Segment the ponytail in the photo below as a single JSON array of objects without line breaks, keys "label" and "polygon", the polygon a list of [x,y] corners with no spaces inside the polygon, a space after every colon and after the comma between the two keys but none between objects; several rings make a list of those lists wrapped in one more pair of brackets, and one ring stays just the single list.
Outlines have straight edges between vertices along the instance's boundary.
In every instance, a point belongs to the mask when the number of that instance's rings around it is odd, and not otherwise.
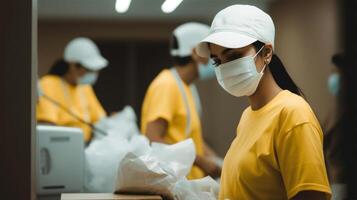
[{"label": "ponytail", "polygon": [[[282,62],[276,54],[273,54],[271,61],[268,66],[273,77],[275,81],[281,89],[286,90],[287,90],[300,96],[304,96],[301,90],[292,79],[286,70],[286,69]],[[253,43],[254,48],[257,50],[261,49],[264,45],[265,44],[259,41],[257,41]]]},{"label": "ponytail", "polygon": [[51,67],[48,73],[48,74],[52,75],[63,76],[68,72],[69,68],[69,64],[63,59],[59,59],[54,62],[54,63]]},{"label": "ponytail", "polygon": [[301,90],[292,79],[286,70],[282,62],[276,54],[273,54],[271,62],[269,64],[269,68],[271,72],[274,79],[279,86],[281,88],[284,90],[289,90],[289,91],[298,95],[303,96],[303,94]]}]

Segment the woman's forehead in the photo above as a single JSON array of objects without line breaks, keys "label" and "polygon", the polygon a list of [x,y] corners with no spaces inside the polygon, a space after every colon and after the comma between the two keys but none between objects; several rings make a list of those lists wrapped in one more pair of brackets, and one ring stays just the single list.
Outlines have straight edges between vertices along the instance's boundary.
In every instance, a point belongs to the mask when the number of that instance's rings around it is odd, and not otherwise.
[{"label": "woman's forehead", "polygon": [[236,52],[245,52],[252,49],[252,45],[249,45],[245,47],[239,48],[233,48],[235,49],[228,48],[215,44],[212,43],[208,45],[211,55],[212,56],[219,56],[223,54],[221,53],[223,53],[228,49],[230,49]]}]

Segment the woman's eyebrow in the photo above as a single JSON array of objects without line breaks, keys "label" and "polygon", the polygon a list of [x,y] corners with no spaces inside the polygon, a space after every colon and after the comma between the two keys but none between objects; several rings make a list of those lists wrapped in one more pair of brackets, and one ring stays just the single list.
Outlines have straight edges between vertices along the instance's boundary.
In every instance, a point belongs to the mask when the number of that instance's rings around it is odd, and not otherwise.
[{"label": "woman's eyebrow", "polygon": [[228,48],[224,49],[221,53],[222,56],[228,53],[232,50],[234,49],[231,48]]},{"label": "woman's eyebrow", "polygon": [[[224,48],[226,49],[222,50],[223,51],[219,54],[223,56],[224,55],[228,53],[232,50],[234,49],[231,48]],[[218,57],[216,55],[212,54],[210,56],[211,58]]]}]

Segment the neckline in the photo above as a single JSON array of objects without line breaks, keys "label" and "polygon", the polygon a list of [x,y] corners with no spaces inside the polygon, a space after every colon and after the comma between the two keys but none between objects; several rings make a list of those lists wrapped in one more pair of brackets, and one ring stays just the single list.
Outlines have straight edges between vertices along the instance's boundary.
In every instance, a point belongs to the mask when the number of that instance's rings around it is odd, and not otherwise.
[{"label": "neckline", "polygon": [[280,96],[282,96],[288,93],[289,91],[287,90],[283,90],[281,91],[276,95],[267,103],[263,106],[257,110],[253,110],[251,106],[249,106],[249,112],[255,115],[260,115],[258,114],[263,113],[271,107],[276,101],[276,100],[280,98]]},{"label": "neckline", "polygon": [[174,72],[175,73],[176,73],[178,77],[180,82],[182,83],[185,88],[185,89],[189,89],[189,85],[184,81],[182,79],[179,75],[177,69],[174,67],[173,67],[169,69],[164,69],[166,70],[170,73],[172,77],[176,80]]}]

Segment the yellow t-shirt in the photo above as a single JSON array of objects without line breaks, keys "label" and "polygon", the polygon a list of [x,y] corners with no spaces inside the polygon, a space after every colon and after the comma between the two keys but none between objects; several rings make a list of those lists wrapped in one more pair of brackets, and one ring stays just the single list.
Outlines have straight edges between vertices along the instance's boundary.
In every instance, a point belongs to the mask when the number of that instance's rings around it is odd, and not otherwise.
[{"label": "yellow t-shirt", "polygon": [[[148,89],[142,107],[141,126],[141,130],[145,135],[148,123],[152,122],[160,118],[165,119],[168,123],[168,131],[164,138],[168,144],[174,144],[188,138],[192,138],[195,144],[196,154],[201,155],[204,153],[203,146],[203,141],[201,133],[201,128],[199,116],[196,110],[195,102],[190,89],[186,84],[183,84],[188,101],[191,119],[191,124],[190,133],[186,135],[186,125],[187,115],[185,103],[177,82],[172,72],[166,69],[159,74],[150,85]],[[201,178],[205,175],[197,166],[193,166],[188,178],[192,179]]]},{"label": "yellow t-shirt", "polygon": [[290,199],[300,192],[308,190],[318,191],[326,193],[327,198],[330,198],[331,192],[325,166],[322,143],[323,139],[323,134],[317,119],[310,107],[303,98],[286,90],[281,92],[265,106],[258,110],[254,111],[249,107],[244,111],[237,129],[237,135],[232,144],[224,160],[224,163],[221,180],[220,200],[226,199],[237,200],[281,200]]},{"label": "yellow t-shirt", "polygon": [[[40,87],[43,93],[55,100],[60,104],[73,112],[78,116],[88,122],[94,123],[107,115],[98,100],[91,86],[89,85],[81,85],[73,86],[69,84],[60,77],[52,75],[45,75],[40,81]],[[84,139],[87,143],[92,135],[90,127],[82,123],[67,113],[65,111],[43,97],[40,97],[37,106],[37,121],[43,121],[53,123],[60,126],[78,127],[82,129],[84,133]]]}]

